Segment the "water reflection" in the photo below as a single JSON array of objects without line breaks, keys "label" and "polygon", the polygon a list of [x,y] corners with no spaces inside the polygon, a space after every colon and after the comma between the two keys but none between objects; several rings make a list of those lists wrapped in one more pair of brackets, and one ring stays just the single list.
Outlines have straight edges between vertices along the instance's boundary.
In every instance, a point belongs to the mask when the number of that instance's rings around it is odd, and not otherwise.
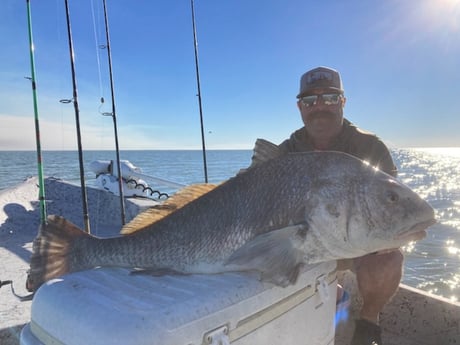
[{"label": "water reflection", "polygon": [[401,181],[409,186],[431,204],[435,210],[438,223],[430,228],[427,238],[421,241],[410,243],[403,248],[406,254],[405,274],[402,282],[421,289],[456,301],[460,300],[460,170],[460,148],[451,148],[443,149],[437,148],[435,149],[403,149],[393,151],[394,158],[400,172],[399,177]]}]

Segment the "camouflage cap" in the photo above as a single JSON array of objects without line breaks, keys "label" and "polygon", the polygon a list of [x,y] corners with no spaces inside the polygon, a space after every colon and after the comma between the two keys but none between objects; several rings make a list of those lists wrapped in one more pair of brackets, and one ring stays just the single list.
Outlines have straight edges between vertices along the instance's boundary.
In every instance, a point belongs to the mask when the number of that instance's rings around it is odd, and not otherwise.
[{"label": "camouflage cap", "polygon": [[312,90],[319,89],[327,89],[331,91],[343,93],[344,92],[340,75],[336,70],[326,67],[318,67],[311,70],[302,75],[300,82],[300,91],[296,98],[300,98],[304,96],[309,94]]}]

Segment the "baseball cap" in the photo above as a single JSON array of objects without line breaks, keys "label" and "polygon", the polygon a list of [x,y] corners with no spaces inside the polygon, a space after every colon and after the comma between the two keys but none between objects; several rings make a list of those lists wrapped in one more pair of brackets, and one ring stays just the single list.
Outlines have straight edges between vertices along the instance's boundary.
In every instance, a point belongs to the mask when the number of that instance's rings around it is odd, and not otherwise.
[{"label": "baseball cap", "polygon": [[300,91],[296,98],[300,98],[310,93],[310,91],[317,89],[327,89],[331,91],[343,93],[344,92],[340,75],[336,70],[326,67],[318,67],[311,70],[302,75],[300,82]]}]

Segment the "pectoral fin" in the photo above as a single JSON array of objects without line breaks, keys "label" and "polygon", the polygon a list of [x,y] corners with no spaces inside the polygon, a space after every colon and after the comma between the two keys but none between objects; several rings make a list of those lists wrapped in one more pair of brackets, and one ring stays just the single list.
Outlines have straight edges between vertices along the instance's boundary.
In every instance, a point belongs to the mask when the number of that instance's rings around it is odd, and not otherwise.
[{"label": "pectoral fin", "polygon": [[172,269],[164,268],[161,268],[157,269],[136,269],[130,272],[131,275],[148,275],[156,277],[167,275],[186,275],[185,273],[177,271]]},{"label": "pectoral fin", "polygon": [[295,283],[299,274],[299,270],[303,263],[304,254],[301,248],[305,239],[305,235],[308,228],[307,224],[300,224],[271,231],[258,236],[244,245],[232,254],[225,265],[237,265],[243,270],[255,270],[260,271],[262,280],[271,282],[277,285],[284,286]]}]

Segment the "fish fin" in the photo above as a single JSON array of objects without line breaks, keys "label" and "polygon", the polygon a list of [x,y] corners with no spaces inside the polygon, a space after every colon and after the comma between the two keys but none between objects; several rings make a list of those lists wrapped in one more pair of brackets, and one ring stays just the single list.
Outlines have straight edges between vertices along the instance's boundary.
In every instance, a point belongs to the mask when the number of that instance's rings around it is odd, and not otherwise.
[{"label": "fish fin", "polygon": [[131,275],[149,275],[155,277],[166,275],[189,275],[186,273],[167,268],[159,268],[157,269],[137,269],[130,272]]},{"label": "fish fin", "polygon": [[296,282],[300,268],[304,262],[304,256],[300,247],[303,243],[305,239],[305,235],[308,228],[307,224],[299,224],[271,231],[257,236],[253,239],[234,252],[227,261],[225,265],[236,265],[242,267],[246,270],[256,270],[261,272],[261,279],[282,286],[286,286]]},{"label": "fish fin", "polygon": [[47,218],[46,224],[40,226],[38,234],[33,243],[33,252],[30,261],[30,267],[27,278],[26,287],[31,292],[37,290],[40,285],[49,280],[70,272],[70,255],[72,243],[78,238],[84,236],[90,236],[73,224],[62,217],[52,215]]},{"label": "fish fin", "polygon": [[244,173],[249,169],[264,162],[268,161],[281,155],[281,151],[277,145],[265,139],[257,138],[253,150],[253,154],[251,160],[251,164],[248,168],[240,169],[238,175]]},{"label": "fish fin", "polygon": [[277,145],[268,141],[264,139],[258,138],[255,143],[253,151],[253,155],[251,159],[251,167],[266,161],[270,160],[279,156],[282,154],[281,151]]},{"label": "fish fin", "polygon": [[126,235],[131,234],[155,223],[189,203],[214,189],[218,185],[212,184],[195,184],[183,188],[177,192],[160,205],[157,205],[143,212],[138,215],[121,229],[120,234]]}]

